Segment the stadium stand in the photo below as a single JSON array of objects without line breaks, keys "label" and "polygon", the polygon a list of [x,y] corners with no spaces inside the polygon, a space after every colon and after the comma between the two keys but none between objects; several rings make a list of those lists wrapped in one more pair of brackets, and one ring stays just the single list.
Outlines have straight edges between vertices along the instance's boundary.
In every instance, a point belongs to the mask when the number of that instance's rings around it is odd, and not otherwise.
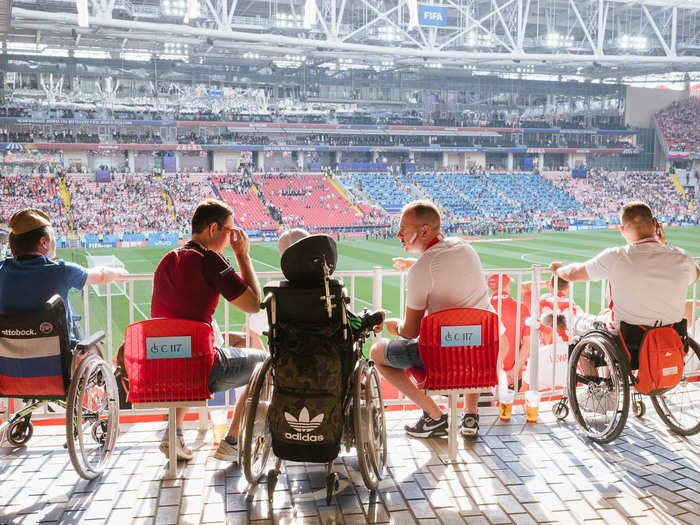
[{"label": "stadium stand", "polygon": [[700,120],[697,115],[700,115],[700,98],[692,98],[684,100],[673,102],[670,107],[656,114],[656,120],[668,150],[694,152],[700,151]]},{"label": "stadium stand", "polygon": [[265,205],[260,198],[258,188],[253,188],[254,183],[251,177],[247,175],[243,176],[236,174],[228,174],[226,175],[215,175],[211,177],[214,189],[219,196],[233,208],[236,214],[235,221],[242,228],[251,230],[270,229],[276,229],[280,226],[272,217]]},{"label": "stadium stand", "polygon": [[66,231],[69,223],[64,204],[59,192],[58,177],[22,175],[0,177],[0,223],[7,223],[12,215],[18,210],[28,207],[36,207],[46,212],[52,219],[56,231]]},{"label": "stadium stand", "polygon": [[385,173],[346,173],[340,174],[338,178],[345,187],[351,188],[361,195],[365,196],[385,210],[390,212],[400,210],[403,205],[413,200],[408,191],[408,183],[405,181],[399,182]]}]

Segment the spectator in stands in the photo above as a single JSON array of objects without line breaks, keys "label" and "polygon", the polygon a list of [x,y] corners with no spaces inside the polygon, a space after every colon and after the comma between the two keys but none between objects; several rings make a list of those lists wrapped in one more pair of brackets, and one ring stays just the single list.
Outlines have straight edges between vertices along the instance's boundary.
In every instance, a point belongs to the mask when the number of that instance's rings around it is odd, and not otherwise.
[{"label": "spectator in stands", "polygon": [[[500,307],[501,321],[505,328],[505,334],[508,340],[508,351],[503,360],[502,366],[507,374],[509,387],[513,388],[516,383],[515,378],[515,358],[516,348],[518,348],[518,381],[520,381],[525,363],[529,354],[530,344],[530,330],[525,321],[531,315],[527,304],[517,302],[510,294],[510,277],[506,274],[502,274],[500,279],[501,285]],[[487,284],[491,295],[490,304],[494,310],[499,311],[499,274],[493,274],[488,277]],[[516,345],[516,337],[518,330],[518,310],[520,310],[519,315],[520,326],[519,331],[519,339]]]},{"label": "spectator in stands", "polygon": [[[260,306],[260,287],[249,256],[249,241],[245,231],[234,226],[234,212],[227,204],[214,199],[208,199],[199,204],[192,217],[192,239],[183,246],[168,253],[163,257],[155,272],[151,308],[151,317],[186,318],[211,323],[221,294],[234,306],[247,313],[259,312]],[[214,393],[246,385],[256,364],[264,361],[266,354],[259,350],[222,346],[214,349],[215,358],[209,378],[209,389]],[[245,392],[237,401],[227,436],[223,439],[214,455],[216,459],[227,461],[237,461],[238,455],[236,435],[245,397]],[[176,418],[178,438],[178,458],[188,460],[192,458],[192,452],[185,444],[182,432],[182,427],[187,408],[178,408]],[[240,275],[222,254],[229,245],[236,256]],[[160,450],[168,456],[167,431],[160,445]]]},{"label": "spectator in stands", "polygon": [[[621,324],[652,326],[660,322],[663,326],[682,322],[685,313],[687,288],[699,278],[700,270],[690,255],[682,249],[668,246],[663,228],[653,216],[648,204],[638,201],[632,201],[623,206],[620,213],[620,231],[626,242],[626,246],[607,249],[585,263],[572,263],[565,266],[559,262],[553,262],[549,269],[561,278],[569,281],[610,280],[611,315],[605,326],[615,333],[619,331]],[[625,340],[632,353],[631,360],[632,370],[638,367],[638,348],[641,337],[629,339],[625,333]],[[678,329],[685,332],[684,322],[683,327]]]},{"label": "spectator in stands", "polygon": [[79,265],[56,258],[56,239],[50,217],[42,211],[35,208],[25,208],[13,214],[9,222],[10,232],[8,240],[13,257],[0,261],[0,315],[19,315],[40,310],[48,299],[55,294],[59,294],[65,303],[71,343],[74,347],[78,340],[74,329],[71,309],[68,294],[71,288],[79,290],[90,284],[105,284],[129,273],[120,268],[98,267],[87,269]]},{"label": "spectator in stands", "polygon": [[[406,425],[405,430],[411,436],[423,438],[446,435],[448,423],[447,417],[433,400],[415,386],[406,373],[407,368],[424,367],[418,352],[418,338],[421,321],[424,315],[450,308],[475,308],[490,309],[489,296],[482,274],[482,267],[478,256],[471,246],[455,239],[445,239],[441,233],[439,212],[435,205],[428,201],[413,201],[405,206],[402,212],[397,236],[406,252],[420,254],[418,259],[395,259],[397,269],[408,270],[407,283],[406,310],[404,319],[387,319],[384,324],[389,335],[400,338],[389,341],[383,339],[372,345],[371,356],[383,376],[423,410],[423,414],[413,426]],[[460,431],[463,435],[474,437],[478,434],[477,394],[466,394],[465,399],[465,413],[462,419]],[[502,345],[499,354],[499,364],[503,355],[507,350],[507,338],[501,338]]]}]

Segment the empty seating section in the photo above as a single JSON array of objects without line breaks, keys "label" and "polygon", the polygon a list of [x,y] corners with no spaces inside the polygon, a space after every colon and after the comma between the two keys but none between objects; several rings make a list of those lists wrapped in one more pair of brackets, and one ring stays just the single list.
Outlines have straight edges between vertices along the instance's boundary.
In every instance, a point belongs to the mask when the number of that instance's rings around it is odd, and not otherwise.
[{"label": "empty seating section", "polygon": [[387,211],[392,211],[399,210],[405,204],[409,202],[413,199],[406,190],[404,181],[398,181],[390,176],[386,173],[378,173],[348,173],[342,174],[339,178],[344,185],[362,193]]},{"label": "empty seating section", "polygon": [[234,209],[236,222],[238,226],[248,230],[277,229],[278,225],[268,211],[254,189],[252,180],[239,174],[229,174],[227,175],[212,175],[212,182],[218,190],[220,197]]},{"label": "empty seating section", "polygon": [[328,227],[349,227],[363,224],[362,215],[349,204],[331,184],[324,174],[264,174],[255,176],[256,184],[260,189],[264,197],[272,207],[278,211],[280,221],[286,228],[299,227],[311,228]]},{"label": "empty seating section", "polygon": [[497,204],[500,208],[500,199],[494,195],[490,195],[487,188],[480,182],[479,177],[470,174],[424,173],[414,173],[413,180],[426,195],[437,203],[445,212],[449,212],[455,219],[473,217],[485,215],[497,209],[491,205]]}]

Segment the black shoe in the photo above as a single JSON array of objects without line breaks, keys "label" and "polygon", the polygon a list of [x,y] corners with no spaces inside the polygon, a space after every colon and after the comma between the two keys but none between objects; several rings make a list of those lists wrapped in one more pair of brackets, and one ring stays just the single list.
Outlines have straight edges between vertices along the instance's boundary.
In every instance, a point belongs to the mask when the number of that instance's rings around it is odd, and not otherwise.
[{"label": "black shoe", "polygon": [[463,414],[461,423],[460,428],[460,432],[462,436],[475,438],[478,434],[479,426],[479,414]]},{"label": "black shoe", "polygon": [[432,419],[424,412],[414,426],[405,425],[405,430],[408,435],[419,438],[426,438],[442,436],[447,436],[448,420],[447,414],[443,414],[439,419]]}]

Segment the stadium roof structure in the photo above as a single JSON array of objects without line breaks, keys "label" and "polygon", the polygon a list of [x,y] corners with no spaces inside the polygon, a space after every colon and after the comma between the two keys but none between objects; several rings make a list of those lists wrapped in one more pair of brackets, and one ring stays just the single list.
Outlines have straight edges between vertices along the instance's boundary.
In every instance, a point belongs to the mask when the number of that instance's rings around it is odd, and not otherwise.
[{"label": "stadium roof structure", "polygon": [[700,0],[233,0],[0,0],[0,32],[6,30],[2,51],[8,55],[116,59],[126,62],[147,62],[157,58],[200,64],[237,64],[266,63],[274,68],[297,69],[309,66],[337,70],[362,69],[380,71],[438,69],[458,69],[473,74],[569,76],[584,79],[618,79],[644,75],[700,72]]}]

